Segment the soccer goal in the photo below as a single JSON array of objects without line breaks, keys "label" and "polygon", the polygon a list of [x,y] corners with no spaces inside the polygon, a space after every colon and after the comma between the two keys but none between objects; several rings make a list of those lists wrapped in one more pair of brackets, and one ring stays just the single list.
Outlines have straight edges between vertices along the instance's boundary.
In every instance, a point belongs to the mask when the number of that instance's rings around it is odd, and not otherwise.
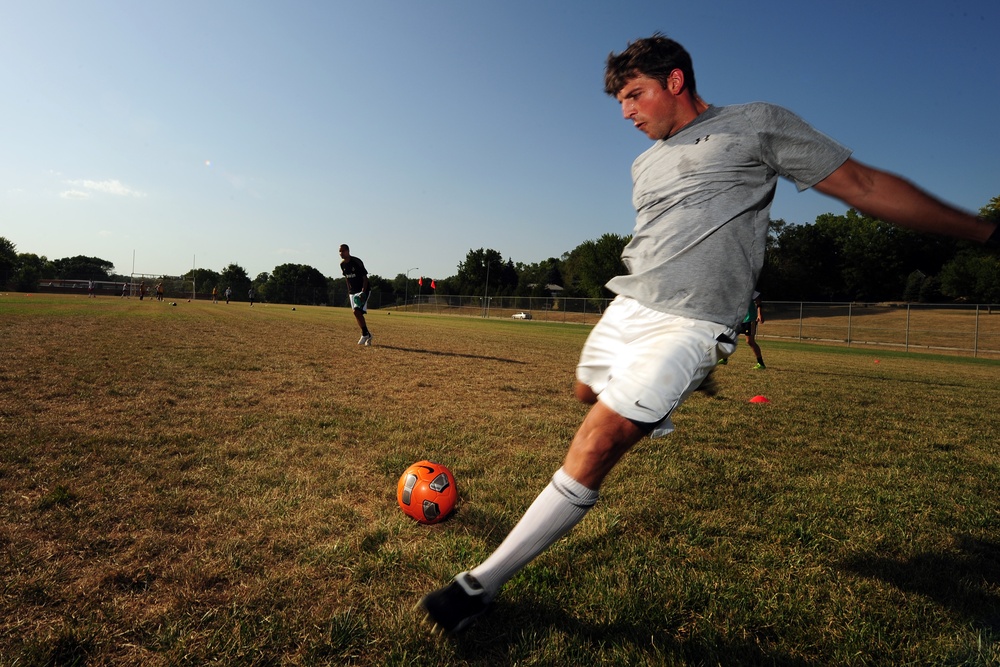
[{"label": "soccer goal", "polygon": [[159,274],[137,273],[132,273],[128,284],[123,287],[123,296],[153,298],[157,298],[157,285],[162,286],[163,297],[195,299],[195,284],[191,279],[180,276],[172,276]]}]

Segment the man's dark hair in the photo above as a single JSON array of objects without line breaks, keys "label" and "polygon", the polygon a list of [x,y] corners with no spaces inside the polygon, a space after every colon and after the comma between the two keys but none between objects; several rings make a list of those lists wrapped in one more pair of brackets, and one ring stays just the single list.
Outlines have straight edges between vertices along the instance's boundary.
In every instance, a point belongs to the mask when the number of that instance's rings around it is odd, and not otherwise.
[{"label": "man's dark hair", "polygon": [[697,96],[695,77],[691,57],[682,45],[656,31],[651,37],[640,39],[630,43],[625,50],[618,54],[610,53],[607,59],[605,74],[605,92],[615,98],[628,81],[640,75],[644,75],[658,81],[665,89],[670,73],[677,68],[683,73],[686,87],[693,96]]},{"label": "man's dark hair", "polygon": [[349,246],[346,244],[341,244],[339,248],[339,250],[345,250],[349,251]]}]

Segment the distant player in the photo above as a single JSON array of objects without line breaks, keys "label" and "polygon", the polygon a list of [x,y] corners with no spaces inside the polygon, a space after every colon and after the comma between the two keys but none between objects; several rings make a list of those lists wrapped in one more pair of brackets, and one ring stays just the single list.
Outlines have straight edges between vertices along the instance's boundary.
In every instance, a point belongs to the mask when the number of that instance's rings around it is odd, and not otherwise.
[{"label": "distant player", "polygon": [[487,610],[505,582],[573,528],[598,501],[600,485],[619,460],[642,438],[663,436],[673,430],[672,413],[735,348],[735,329],[743,318],[763,265],[770,211],[779,176],[837,199],[867,215],[917,231],[939,233],[979,242],[998,240],[997,225],[947,205],[899,177],[854,161],[849,150],[782,108],[763,102],[719,107],[707,104],[698,93],[690,54],[678,43],[656,33],[607,58],[604,90],[618,101],[623,117],[654,142],[632,165],[633,199],[637,214],[633,235],[622,256],[629,273],[614,277],[606,286],[618,295],[590,332],[577,367],[575,397],[591,406],[570,444],[562,466],[489,558],[456,576],[451,583],[424,596],[418,604],[436,630],[458,632]]},{"label": "distant player", "polygon": [[[736,327],[736,334],[745,336],[748,344],[754,352],[757,362],[753,368],[756,370],[762,370],[766,369],[762,356],[760,348],[756,340],[756,334],[758,325],[764,323],[760,292],[755,290],[751,298],[751,302],[742,322]],[[726,356],[719,360],[719,365],[725,365],[728,359]]]},{"label": "distant player", "polygon": [[340,267],[346,280],[350,300],[354,315],[362,332],[358,345],[371,346],[372,336],[367,327],[365,317],[367,310],[367,303],[370,293],[370,288],[367,271],[361,259],[351,256],[348,244],[342,244],[339,249],[341,260]]}]

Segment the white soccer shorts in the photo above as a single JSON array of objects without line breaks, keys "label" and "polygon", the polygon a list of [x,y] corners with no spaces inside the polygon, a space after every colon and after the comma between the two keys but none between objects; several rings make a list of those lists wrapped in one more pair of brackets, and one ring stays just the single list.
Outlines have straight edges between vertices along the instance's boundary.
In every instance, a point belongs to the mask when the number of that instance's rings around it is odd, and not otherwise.
[{"label": "white soccer shorts", "polygon": [[355,311],[359,311],[363,314],[367,314],[367,304],[370,293],[359,292],[350,295],[350,298],[352,307]]},{"label": "white soccer shorts", "polygon": [[655,424],[650,437],[660,437],[674,430],[670,415],[701,383],[721,358],[730,356],[735,350],[736,333],[725,325],[667,314],[647,308],[631,298],[619,296],[614,299],[590,334],[581,353],[576,375],[577,379],[591,388],[601,402],[621,416],[638,423]]}]

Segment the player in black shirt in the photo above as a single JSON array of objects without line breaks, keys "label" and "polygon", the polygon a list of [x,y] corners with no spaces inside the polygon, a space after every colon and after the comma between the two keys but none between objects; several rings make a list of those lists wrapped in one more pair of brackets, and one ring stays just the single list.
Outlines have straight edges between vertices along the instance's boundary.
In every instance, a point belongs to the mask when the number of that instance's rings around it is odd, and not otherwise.
[{"label": "player in black shirt", "polygon": [[342,244],[339,249],[342,260],[340,266],[347,283],[349,296],[355,317],[362,331],[362,335],[358,342],[359,345],[371,346],[372,337],[366,325],[365,314],[367,310],[367,302],[370,292],[370,287],[368,279],[368,273],[361,259],[351,256],[348,244]]}]

